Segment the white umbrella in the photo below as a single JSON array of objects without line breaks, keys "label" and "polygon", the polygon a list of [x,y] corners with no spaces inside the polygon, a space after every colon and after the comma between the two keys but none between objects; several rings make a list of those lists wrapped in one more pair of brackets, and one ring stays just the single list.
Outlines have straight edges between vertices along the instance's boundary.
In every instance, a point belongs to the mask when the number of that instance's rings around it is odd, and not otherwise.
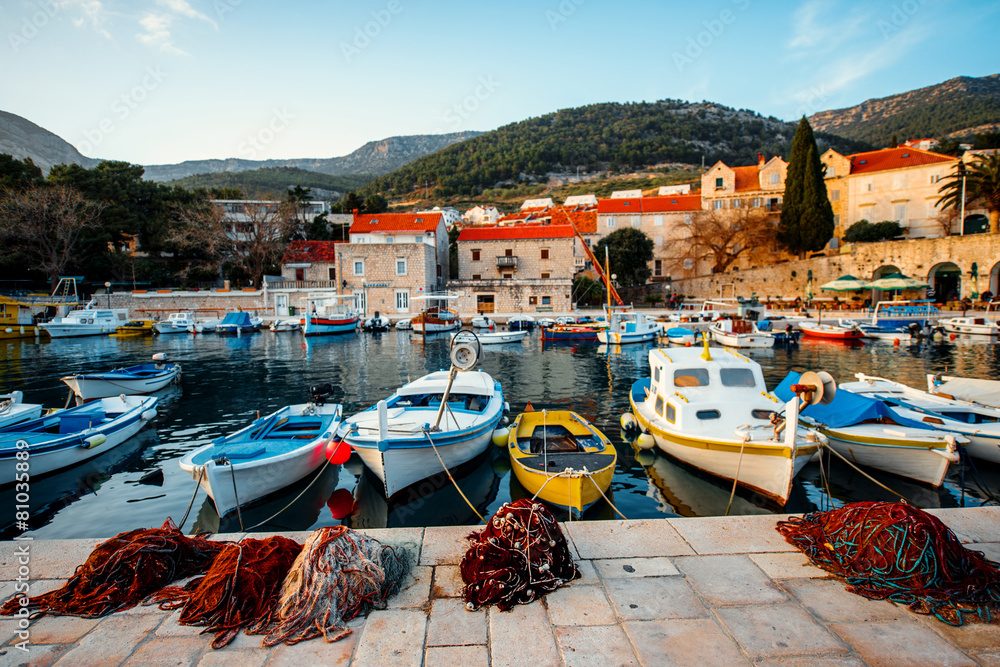
[{"label": "white umbrella", "polygon": [[919,280],[900,273],[896,272],[884,276],[871,282],[872,288],[884,291],[915,289],[920,289],[928,287],[929,285]]},{"label": "white umbrella", "polygon": [[849,274],[845,274],[837,279],[823,284],[820,287],[821,290],[835,291],[853,291],[871,288],[871,283],[862,279],[857,278]]}]

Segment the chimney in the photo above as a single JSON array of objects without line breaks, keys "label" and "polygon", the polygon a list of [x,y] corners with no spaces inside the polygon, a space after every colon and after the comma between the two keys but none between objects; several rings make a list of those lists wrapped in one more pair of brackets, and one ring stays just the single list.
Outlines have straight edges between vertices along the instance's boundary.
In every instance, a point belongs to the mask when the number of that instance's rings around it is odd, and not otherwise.
[{"label": "chimney", "polygon": [[758,165],[759,167],[763,167],[765,163],[765,159],[762,153],[758,151]]}]

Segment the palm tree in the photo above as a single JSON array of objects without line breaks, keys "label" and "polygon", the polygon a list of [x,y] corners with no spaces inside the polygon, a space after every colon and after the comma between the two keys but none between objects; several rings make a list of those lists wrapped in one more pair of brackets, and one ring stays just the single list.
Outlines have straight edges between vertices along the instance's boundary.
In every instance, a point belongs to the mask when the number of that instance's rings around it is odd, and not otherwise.
[{"label": "palm tree", "polygon": [[[936,203],[943,209],[952,208],[957,210],[962,207],[964,194],[964,202],[967,208],[971,204],[984,206],[987,211],[990,222],[990,233],[1000,233],[1000,152],[987,156],[978,156],[974,161],[967,164],[963,161],[958,162],[955,173],[947,176],[939,191],[942,195]],[[964,226],[964,220],[959,222]]]}]

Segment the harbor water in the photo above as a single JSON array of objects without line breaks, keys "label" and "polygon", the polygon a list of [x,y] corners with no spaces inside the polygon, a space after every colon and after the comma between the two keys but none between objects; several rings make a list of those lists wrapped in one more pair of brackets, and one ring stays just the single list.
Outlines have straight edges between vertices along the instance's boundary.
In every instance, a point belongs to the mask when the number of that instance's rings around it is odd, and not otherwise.
[{"label": "harbor water", "polygon": [[[0,486],[0,539],[25,533],[39,539],[106,537],[125,530],[158,526],[169,516],[187,532],[232,532],[257,526],[260,531],[293,531],[343,523],[356,528],[476,524],[506,501],[527,496],[511,473],[505,450],[491,447],[487,454],[453,472],[454,479],[474,508],[468,505],[445,474],[425,480],[386,500],[356,456],[341,466],[327,465],[317,474],[240,512],[220,519],[210,500],[178,466],[180,456],[287,404],[307,402],[309,386],[329,382],[347,415],[367,408],[405,382],[449,366],[447,334],[423,338],[407,331],[309,338],[297,333],[262,332],[236,337],[189,334],[130,339],[105,337],[8,341],[0,345],[0,392],[23,390],[26,401],[61,408],[69,393],[60,376],[147,363],[153,353],[164,352],[183,367],[181,383],[159,392],[159,413],[151,427],[114,449],[77,468],[32,480],[27,531],[15,523],[13,486]],[[859,500],[894,500],[890,492],[841,462],[810,463],[795,480],[792,496],[784,510],[739,491],[730,504],[731,486],[693,470],[657,452],[637,450],[622,434],[618,419],[627,409],[630,384],[649,375],[648,353],[653,343],[607,348],[594,343],[543,345],[536,330],[525,342],[485,347],[479,366],[500,382],[514,418],[530,402],[535,409],[573,409],[606,433],[618,449],[618,465],[609,498],[614,507],[601,500],[578,520],[640,518],[734,514],[812,511]],[[748,351],[762,366],[770,389],[790,371],[827,370],[839,381],[852,381],[856,372],[885,377],[925,389],[928,372],[987,378],[1000,378],[1000,347],[983,339],[961,339],[897,346],[890,341],[855,344],[803,341],[795,347]],[[977,461],[974,467],[954,465],[940,490],[874,471],[866,472],[916,505],[927,508],[982,505],[1000,486],[1000,467]]]}]

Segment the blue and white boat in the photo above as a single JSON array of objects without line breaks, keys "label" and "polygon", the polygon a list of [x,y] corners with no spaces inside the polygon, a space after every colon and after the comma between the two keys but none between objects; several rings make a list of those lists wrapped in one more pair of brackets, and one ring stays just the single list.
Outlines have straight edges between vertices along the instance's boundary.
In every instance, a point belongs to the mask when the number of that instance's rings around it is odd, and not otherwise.
[{"label": "blue and white boat", "polygon": [[607,306],[609,327],[597,331],[598,340],[602,343],[617,345],[642,342],[654,340],[662,330],[662,325],[645,314],[634,311],[633,306]]},{"label": "blue and white boat", "polygon": [[434,372],[404,385],[376,405],[345,420],[338,431],[337,437],[350,445],[364,463],[383,483],[383,490],[387,498],[418,481],[462,464],[480,454],[489,446],[493,434],[507,410],[500,383],[483,371],[458,372],[454,370]]},{"label": "blue and white boat", "polygon": [[23,402],[23,392],[19,391],[14,391],[7,394],[0,395],[0,428],[39,417],[43,406],[40,404],[31,404]]},{"label": "blue and white boat", "polygon": [[307,336],[355,333],[359,326],[360,314],[356,307],[357,295],[313,294],[308,299],[308,308],[301,322],[303,334]]},{"label": "blue and white boat", "polygon": [[534,317],[529,315],[519,314],[509,318],[507,322],[507,327],[512,331],[517,331],[521,330],[528,331],[533,331],[536,321]]},{"label": "blue and white boat", "polygon": [[[0,485],[13,483],[20,478],[18,474],[28,472],[32,478],[79,464],[117,446],[135,434],[156,416],[157,397],[129,396],[118,396],[96,400],[71,408],[56,411],[33,420],[0,428]],[[26,463],[25,470],[16,468],[19,463]],[[18,458],[18,452],[27,452],[27,457]]]},{"label": "blue and white boat", "polygon": [[315,402],[287,406],[254,422],[240,430],[184,455],[179,462],[180,467],[191,475],[212,498],[220,516],[297,482],[316,470],[324,463],[327,444],[334,436],[343,418],[342,404],[327,404],[313,397]]},{"label": "blue and white boat", "polygon": [[61,381],[67,384],[76,396],[85,401],[112,396],[148,394],[159,390],[180,378],[181,366],[175,363],[165,363],[167,357],[162,352],[153,356],[154,363],[138,365],[99,373],[83,374],[62,377]]},{"label": "blue and white boat", "polygon": [[251,317],[248,312],[239,311],[235,312],[227,312],[222,320],[217,326],[215,330],[217,334],[230,335],[239,335],[243,333],[248,333],[259,330],[263,323],[263,319],[258,317]]},{"label": "blue and white boat", "polygon": [[703,333],[686,327],[669,327],[661,337],[666,339],[668,343],[672,344],[689,346],[701,341]]}]

